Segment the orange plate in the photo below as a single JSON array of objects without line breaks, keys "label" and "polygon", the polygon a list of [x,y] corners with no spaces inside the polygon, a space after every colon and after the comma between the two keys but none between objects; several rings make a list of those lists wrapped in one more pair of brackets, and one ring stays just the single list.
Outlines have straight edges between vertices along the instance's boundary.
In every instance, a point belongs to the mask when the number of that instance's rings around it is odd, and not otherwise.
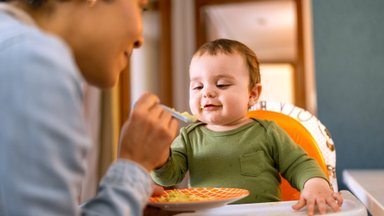
[{"label": "orange plate", "polygon": [[[232,202],[236,201],[249,195],[249,191],[244,189],[234,188],[188,188],[184,189],[166,190],[164,195],[158,196],[154,196],[150,197],[149,201],[149,205],[158,207],[162,208],[166,210],[175,211],[192,211],[201,209],[217,207],[225,205]],[[204,200],[195,201],[177,202],[161,202],[158,200],[162,197],[167,197],[169,192],[173,192],[171,191],[176,191],[188,195],[194,195],[204,197],[210,197],[210,199]]]}]

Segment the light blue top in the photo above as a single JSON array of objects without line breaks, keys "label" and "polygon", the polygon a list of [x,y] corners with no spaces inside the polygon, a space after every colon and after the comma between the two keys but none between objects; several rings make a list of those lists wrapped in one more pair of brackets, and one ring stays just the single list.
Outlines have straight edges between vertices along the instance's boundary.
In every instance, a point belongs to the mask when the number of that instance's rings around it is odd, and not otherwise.
[{"label": "light blue top", "polygon": [[149,174],[140,166],[130,161],[118,160],[109,169],[100,186],[96,197],[80,207],[77,202],[85,169],[85,157],[90,147],[90,138],[86,132],[83,117],[83,96],[81,88],[82,78],[73,58],[71,51],[65,43],[57,38],[41,31],[32,24],[25,23],[20,17],[16,18],[4,9],[4,3],[0,3],[0,216],[21,215],[45,216],[94,215],[141,215],[145,204],[152,191]]}]

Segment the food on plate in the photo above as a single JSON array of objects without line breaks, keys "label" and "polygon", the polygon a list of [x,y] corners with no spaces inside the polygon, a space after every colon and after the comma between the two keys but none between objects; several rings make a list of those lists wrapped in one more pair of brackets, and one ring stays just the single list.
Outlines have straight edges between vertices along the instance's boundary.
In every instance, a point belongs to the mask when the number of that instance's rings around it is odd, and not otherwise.
[{"label": "food on plate", "polygon": [[212,200],[216,198],[214,197],[201,195],[187,194],[183,193],[179,191],[171,191],[165,196],[160,197],[159,200],[161,202],[188,202],[193,201]]}]

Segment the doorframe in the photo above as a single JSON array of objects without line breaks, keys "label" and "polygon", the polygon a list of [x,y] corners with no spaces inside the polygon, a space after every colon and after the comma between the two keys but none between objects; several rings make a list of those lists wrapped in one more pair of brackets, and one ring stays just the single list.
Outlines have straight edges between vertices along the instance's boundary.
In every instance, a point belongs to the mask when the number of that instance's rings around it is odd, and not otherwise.
[{"label": "doorframe", "polygon": [[[159,53],[158,53],[160,65],[159,66],[159,91],[158,96],[163,103],[172,106],[173,96],[172,92],[173,92],[172,84],[173,80],[172,75],[172,40],[171,31],[172,33],[171,24],[171,11],[172,7],[171,0],[154,0],[149,2],[147,10],[150,10],[159,12],[160,18],[158,25],[162,27],[160,28],[159,49]],[[119,79],[119,108],[120,115],[119,123],[121,129],[124,123],[128,118],[132,101],[131,98],[131,75],[130,66],[125,70],[121,73]]]}]

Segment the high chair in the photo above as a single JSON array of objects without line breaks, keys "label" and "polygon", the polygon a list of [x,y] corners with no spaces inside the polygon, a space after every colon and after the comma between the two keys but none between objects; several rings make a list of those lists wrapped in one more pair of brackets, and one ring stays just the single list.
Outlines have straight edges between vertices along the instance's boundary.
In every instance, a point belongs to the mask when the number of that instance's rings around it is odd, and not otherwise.
[{"label": "high chair", "polygon": [[[304,110],[291,104],[287,104],[271,101],[259,101],[258,103],[251,107],[247,115],[254,118],[274,121],[289,134],[291,138],[307,152],[309,156],[317,160],[320,166],[327,176],[334,191],[338,190],[337,185],[336,172],[335,168],[336,162],[336,155],[333,141],[329,132],[327,129],[315,116]],[[281,192],[281,199],[285,201],[292,200],[298,200],[300,196],[300,192],[294,188],[282,177]]]}]

